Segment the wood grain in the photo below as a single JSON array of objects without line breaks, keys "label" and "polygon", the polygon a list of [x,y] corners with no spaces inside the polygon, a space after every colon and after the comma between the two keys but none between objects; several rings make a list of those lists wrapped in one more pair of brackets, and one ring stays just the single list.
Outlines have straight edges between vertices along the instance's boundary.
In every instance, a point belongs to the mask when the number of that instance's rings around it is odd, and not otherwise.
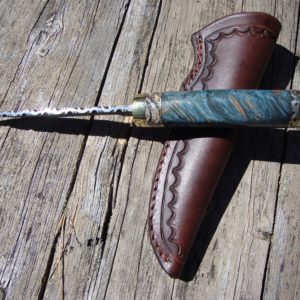
[{"label": "wood grain", "polygon": [[[146,221],[152,179],[167,131],[145,130],[128,127],[129,119],[117,117],[111,119],[123,123],[113,124],[98,117],[94,119],[69,120],[19,121],[0,127],[0,287],[8,299],[219,299],[258,299],[299,299],[299,209],[297,203],[299,191],[299,136],[297,132],[280,130],[246,131],[239,141],[222,179],[199,234],[198,245],[193,252],[189,268],[197,270],[195,277],[189,282],[170,279],[160,268],[151,248],[146,231]],[[284,25],[278,42],[299,57],[299,1],[267,0],[210,1],[206,0],[168,1],[145,0],[75,1],[17,1],[0,1],[0,109],[75,106],[127,103],[136,92],[177,90],[192,65],[193,51],[189,40],[192,33],[218,18],[234,12],[247,11],[262,11],[275,15]],[[298,65],[292,78],[294,60],[278,52],[273,66],[272,81],[278,83],[283,79],[275,77],[284,61],[286,73],[291,76],[290,87],[300,89],[300,69]]]},{"label": "wood grain", "polygon": [[[300,238],[300,211],[298,202],[300,189],[299,185],[300,179],[300,166],[299,168],[300,157],[299,153],[300,137],[299,132],[290,129],[287,133],[284,151],[283,162],[281,166],[278,195],[273,236],[272,237],[266,275],[266,281],[264,293],[264,298],[269,299],[298,299],[300,294],[299,262],[300,252],[299,248]],[[294,77],[291,83],[291,88],[296,89],[300,89],[300,69],[298,64],[296,68]],[[295,48],[295,54],[298,58],[300,54],[300,33],[298,29],[298,35],[295,41],[291,39],[290,44],[291,49]],[[296,26],[297,19],[295,17],[293,21]]]},{"label": "wood grain", "polygon": [[[0,270],[1,286],[6,289],[7,298],[27,298],[41,296],[47,273],[48,264],[55,250],[56,238],[62,224],[63,209],[69,196],[71,186],[76,174],[86,137],[89,131],[90,121],[83,124],[82,133],[77,136],[73,134],[60,134],[53,132],[54,121],[45,121],[42,126],[43,132],[39,131],[1,127],[1,239]],[[48,1],[31,22],[30,26],[22,23],[19,15],[11,16],[16,18],[16,32],[25,25],[29,28],[26,37],[24,51],[17,58],[17,63],[10,65],[14,70],[14,74],[2,98],[2,108],[8,107],[67,106],[71,104],[80,106],[84,105],[95,104],[101,83],[110,60],[110,54],[119,32],[126,4],[120,1],[107,4],[94,2],[84,3]],[[21,2],[11,3],[10,11],[21,10],[30,4]],[[30,21],[25,17],[22,22]],[[102,19],[97,17],[103,13]],[[10,36],[9,30],[5,33]]]}]

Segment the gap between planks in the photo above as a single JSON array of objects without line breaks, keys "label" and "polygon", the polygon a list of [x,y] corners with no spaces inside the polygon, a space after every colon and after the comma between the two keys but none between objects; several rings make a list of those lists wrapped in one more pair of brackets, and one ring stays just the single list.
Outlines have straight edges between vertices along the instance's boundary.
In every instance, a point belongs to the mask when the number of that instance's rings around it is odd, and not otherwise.
[{"label": "gap between planks", "polygon": [[[38,299],[43,299],[46,289],[48,280],[51,274],[51,268],[53,264],[57,246],[58,239],[60,237],[64,227],[64,222],[61,222],[54,239],[52,245],[51,249],[47,263],[44,274],[41,281],[41,287],[38,294]],[[95,106],[98,105],[107,76],[115,51],[117,45],[120,37],[130,4],[132,0],[128,0],[124,7],[124,11],[120,25],[111,49],[110,54],[104,73],[98,93],[95,102]],[[76,162],[76,166],[72,178],[64,205],[62,213],[61,220],[65,219],[64,218],[66,208],[74,187],[86,145],[93,123],[94,118],[93,115],[90,119],[88,130],[84,137],[78,157]],[[48,0],[42,10],[40,17],[45,9],[49,1]],[[100,0],[99,0],[97,6],[95,14],[97,12]],[[37,20],[35,24],[39,21]]]}]

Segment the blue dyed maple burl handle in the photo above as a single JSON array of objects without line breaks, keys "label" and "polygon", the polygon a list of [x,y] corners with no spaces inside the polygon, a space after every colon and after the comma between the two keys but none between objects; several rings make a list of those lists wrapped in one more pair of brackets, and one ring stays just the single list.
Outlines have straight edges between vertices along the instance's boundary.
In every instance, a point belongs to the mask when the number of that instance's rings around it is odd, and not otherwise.
[{"label": "blue dyed maple burl handle", "polygon": [[299,127],[299,95],[296,91],[248,90],[208,90],[206,91],[176,92],[166,92],[159,94],[146,95],[145,100],[144,121],[149,126],[197,126],[201,127],[214,126],[220,127],[243,126],[251,127],[255,126],[264,127]]},{"label": "blue dyed maple burl handle", "polygon": [[289,91],[279,91],[251,90],[247,91],[241,90],[213,90],[205,93],[201,92],[177,93],[163,93],[161,97],[161,116],[163,124],[178,126],[194,125],[232,126],[260,126],[267,125],[286,126],[290,121],[292,115],[291,108],[291,95]]}]

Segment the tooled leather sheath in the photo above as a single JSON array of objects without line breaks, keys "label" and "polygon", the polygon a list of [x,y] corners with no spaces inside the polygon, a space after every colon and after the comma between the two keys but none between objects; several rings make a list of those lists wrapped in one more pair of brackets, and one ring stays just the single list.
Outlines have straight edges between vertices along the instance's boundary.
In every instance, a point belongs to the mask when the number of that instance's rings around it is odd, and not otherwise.
[{"label": "tooled leather sheath", "polygon": [[[196,138],[180,140],[170,140],[165,143],[154,179],[151,196],[148,222],[150,239],[155,253],[163,269],[171,276],[175,278],[180,276],[197,232],[206,209],[231,152],[236,131],[232,129],[221,129],[210,131],[206,129],[198,130]],[[246,89],[257,88],[259,84],[281,28],[280,22],[272,16],[262,13],[239,13],[218,20],[192,35],[192,42],[195,54],[194,64],[190,73],[182,85],[181,90],[222,89]]]}]

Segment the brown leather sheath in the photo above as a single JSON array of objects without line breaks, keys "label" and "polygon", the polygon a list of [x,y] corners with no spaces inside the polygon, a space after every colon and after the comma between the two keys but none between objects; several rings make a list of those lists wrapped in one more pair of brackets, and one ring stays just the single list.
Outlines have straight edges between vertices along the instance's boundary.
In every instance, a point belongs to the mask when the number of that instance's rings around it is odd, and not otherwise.
[{"label": "brown leather sheath", "polygon": [[[148,220],[150,240],[156,255],[163,269],[172,277],[176,278],[180,276],[207,207],[231,152],[236,134],[236,130],[230,129],[217,129],[213,130],[203,129],[191,132],[190,129],[177,129],[174,135],[185,136],[182,140],[170,140],[165,143],[153,182]],[[192,35],[192,41],[195,55],[194,64],[190,73],[183,83],[181,89],[186,90],[217,89],[236,89],[257,88],[259,84],[281,28],[279,21],[273,17],[264,13],[241,13],[228,16],[218,20]],[[187,139],[186,136],[195,136]]]}]

